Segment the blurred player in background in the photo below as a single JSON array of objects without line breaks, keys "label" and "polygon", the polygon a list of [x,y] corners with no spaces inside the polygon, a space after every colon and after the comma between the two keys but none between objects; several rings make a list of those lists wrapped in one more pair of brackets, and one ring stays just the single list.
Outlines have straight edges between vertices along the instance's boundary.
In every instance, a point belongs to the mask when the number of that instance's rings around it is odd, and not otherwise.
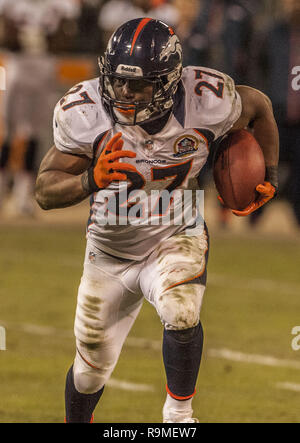
[{"label": "blurred player in background", "polygon": [[143,16],[150,16],[155,19],[159,19],[170,24],[172,26],[177,25],[180,19],[180,12],[177,7],[177,4],[173,5],[173,1],[161,0],[110,0],[101,8],[98,20],[99,27],[102,32],[104,41],[106,46],[109,39],[114,30],[126,21]]},{"label": "blurred player in background", "polygon": [[224,71],[239,83],[244,83],[247,79],[247,65],[248,61],[246,56],[252,29],[252,23],[254,15],[257,10],[257,0],[252,1],[246,0],[188,0],[184,2],[177,0],[172,1],[177,10],[179,19],[176,27],[176,31],[183,44],[184,58],[184,65],[198,65],[200,62],[206,66]]},{"label": "blurred player in background", "polygon": [[[194,423],[192,404],[201,359],[203,340],[200,312],[206,281],[206,269],[208,254],[208,235],[206,227],[199,231],[196,202],[192,199],[188,202],[189,216],[179,224],[171,223],[168,215],[176,216],[183,211],[182,191],[197,189],[197,178],[207,159],[211,143],[230,131],[247,127],[250,122],[263,151],[266,165],[266,180],[258,188],[257,200],[243,211],[236,211],[241,216],[250,214],[273,197],[277,187],[278,134],[269,99],[263,93],[248,87],[235,87],[233,80],[222,72],[196,66],[182,67],[182,47],[172,28],[160,21],[149,18],[138,18],[121,25],[111,37],[104,56],[99,59],[100,77],[77,84],[57,104],[54,114],[54,144],[42,162],[36,184],[36,198],[41,207],[46,210],[71,206],[90,196],[91,211],[87,229],[87,246],[82,279],[79,289],[75,323],[76,357],[66,377],[65,400],[67,422],[90,422],[95,408],[117,362],[124,342],[141,308],[144,297],[154,306],[163,324],[163,357],[167,382],[167,395],[163,410],[163,421],[167,423]],[[141,200],[132,198],[132,190]],[[156,191],[156,199],[151,199],[152,191]],[[170,197],[165,205],[166,192]],[[116,223],[108,223],[112,216]]]},{"label": "blurred player in background", "polygon": [[[49,53],[57,51],[55,35],[60,32],[61,26],[65,26],[67,21],[72,21],[78,16],[79,8],[73,0],[62,1],[58,0],[1,0],[1,22],[2,27],[1,44],[7,51],[3,53],[7,75],[7,89],[4,96],[3,111],[5,133],[1,142],[0,151],[0,208],[7,193],[10,182],[13,182],[12,194],[14,210],[17,214],[30,215],[34,214],[33,193],[36,169],[41,146],[41,140],[49,120],[49,105],[57,100],[56,95],[56,65]],[[65,45],[64,49],[68,50],[66,33],[60,43]]]},{"label": "blurred player in background", "polygon": [[95,61],[94,55],[99,54],[99,47],[105,49],[107,42],[105,42],[103,29],[99,28],[98,20],[99,14],[106,0],[74,0],[80,8],[80,14],[77,21],[77,27],[78,31],[76,36],[73,40],[73,52],[80,54],[93,54],[93,61]]}]

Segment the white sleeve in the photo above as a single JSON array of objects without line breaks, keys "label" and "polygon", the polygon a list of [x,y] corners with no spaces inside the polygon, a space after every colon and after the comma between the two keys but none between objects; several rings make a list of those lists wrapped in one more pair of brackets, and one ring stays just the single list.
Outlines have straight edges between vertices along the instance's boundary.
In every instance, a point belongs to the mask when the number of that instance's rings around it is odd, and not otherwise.
[{"label": "white sleeve", "polygon": [[99,78],[91,79],[74,86],[57,104],[54,111],[53,126],[54,138],[54,142],[57,148],[62,152],[71,154],[84,155],[92,159],[94,155],[94,144],[99,135],[109,130],[113,127],[113,122],[103,106],[98,90]]},{"label": "white sleeve", "polygon": [[[216,139],[226,134],[240,117],[242,110],[242,104],[240,96],[236,90],[234,80],[229,76],[223,73],[222,74],[224,81],[224,87],[222,99],[216,98],[208,89],[203,91],[203,95],[207,94],[211,100],[212,107],[209,110],[209,101],[205,102],[207,106],[206,111],[206,115],[207,123],[210,123],[210,127],[214,134]],[[218,71],[211,71],[214,72]]]},{"label": "white sleeve", "polygon": [[206,128],[213,132],[215,140],[216,139],[228,132],[241,115],[242,107],[241,99],[235,88],[235,84],[232,78],[225,74],[210,68],[206,68],[190,66],[183,69],[183,80],[186,92],[186,126],[196,128]]},{"label": "white sleeve", "polygon": [[242,110],[242,105],[241,98],[237,91],[235,91],[234,96],[231,103],[231,110],[229,114],[222,124],[218,126],[217,131],[216,138],[217,138],[225,134],[231,129],[234,124],[239,118],[241,114]]},{"label": "white sleeve", "polygon": [[72,126],[72,120],[74,125],[76,125],[76,119],[73,118],[75,113],[71,111],[68,116],[61,108],[60,103],[55,106],[53,121],[53,125],[54,143],[57,148],[64,153],[85,155],[90,158],[93,158],[93,148],[92,144],[88,139],[85,143],[83,140],[79,140]]}]

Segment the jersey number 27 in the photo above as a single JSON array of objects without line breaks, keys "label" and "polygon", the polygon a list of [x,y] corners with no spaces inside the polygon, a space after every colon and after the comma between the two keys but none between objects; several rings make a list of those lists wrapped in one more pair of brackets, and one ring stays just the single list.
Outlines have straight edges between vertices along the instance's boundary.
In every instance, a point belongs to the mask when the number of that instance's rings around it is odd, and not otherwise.
[{"label": "jersey number 27", "polygon": [[224,78],[216,74],[201,70],[195,69],[195,79],[198,80],[202,80],[196,84],[195,88],[195,92],[196,94],[201,96],[202,94],[202,88],[206,88],[213,92],[218,98],[223,98],[224,84]]}]

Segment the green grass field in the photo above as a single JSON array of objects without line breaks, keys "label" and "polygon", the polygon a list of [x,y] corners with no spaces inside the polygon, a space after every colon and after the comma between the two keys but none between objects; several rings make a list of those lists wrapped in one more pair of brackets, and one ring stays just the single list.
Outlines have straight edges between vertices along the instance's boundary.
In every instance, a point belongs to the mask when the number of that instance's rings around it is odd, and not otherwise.
[{"label": "green grass field", "polygon": [[[293,326],[300,325],[300,240],[263,237],[217,233],[211,239],[208,281],[201,317],[205,334],[204,353],[194,403],[194,414],[202,422],[300,422],[300,369],[300,351],[294,351],[291,346]],[[0,227],[0,298],[1,302],[0,323],[6,330],[6,351],[0,351],[0,422],[30,423],[62,422],[64,417],[64,379],[74,355],[74,342],[72,334],[78,284],[80,280],[85,243],[84,227],[8,226]],[[162,327],[154,309],[145,301],[142,311],[131,332],[113,376],[114,384],[107,386],[95,413],[95,421],[108,423],[131,422],[161,422],[161,411],[165,396],[165,378],[160,349]],[[281,383],[288,383],[294,388],[284,389]],[[228,350],[227,354],[221,353],[224,348]],[[274,357],[270,362],[265,356]],[[235,358],[239,351],[240,361]],[[118,386],[121,381],[128,384]]]}]

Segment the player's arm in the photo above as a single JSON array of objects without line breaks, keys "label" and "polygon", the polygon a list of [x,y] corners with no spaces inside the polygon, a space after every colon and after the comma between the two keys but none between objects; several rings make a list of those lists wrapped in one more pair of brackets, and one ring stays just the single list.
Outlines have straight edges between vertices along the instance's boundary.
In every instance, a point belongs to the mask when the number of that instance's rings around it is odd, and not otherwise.
[{"label": "player's arm", "polygon": [[277,167],[279,155],[279,138],[277,125],[274,117],[271,100],[264,94],[253,88],[245,86],[237,86],[236,88],[242,100],[242,112],[240,117],[234,125],[232,129],[233,130],[241,129],[250,126],[253,128],[253,134],[260,145],[264,155],[266,168]]},{"label": "player's arm", "polygon": [[54,145],[48,152],[42,161],[36,182],[35,195],[37,201],[41,208],[45,210],[70,206],[80,202],[90,194],[84,184],[87,174],[86,172],[92,162],[88,157],[68,154],[61,152]]},{"label": "player's arm", "polygon": [[265,182],[257,186],[258,196],[254,202],[242,211],[233,211],[234,215],[243,216],[248,215],[260,207],[273,198],[277,191],[278,187],[278,171],[279,149],[279,138],[277,125],[273,113],[271,100],[266,95],[259,91],[250,87],[244,86],[237,86],[236,88],[242,100],[242,112],[240,117],[231,129],[231,131],[248,127],[252,128],[254,136],[260,145],[264,156],[266,168]]},{"label": "player's arm", "polygon": [[120,163],[119,160],[125,157],[133,158],[137,155],[131,151],[122,151],[123,142],[121,133],[117,133],[108,143],[99,157],[95,165],[91,165],[91,160],[86,156],[69,154],[61,152],[54,145],[46,155],[41,164],[36,183],[35,197],[41,208],[46,210],[71,206],[80,202],[92,193],[105,188],[113,181],[127,180],[126,171],[131,171],[136,172],[136,168],[132,165],[127,163]]}]

